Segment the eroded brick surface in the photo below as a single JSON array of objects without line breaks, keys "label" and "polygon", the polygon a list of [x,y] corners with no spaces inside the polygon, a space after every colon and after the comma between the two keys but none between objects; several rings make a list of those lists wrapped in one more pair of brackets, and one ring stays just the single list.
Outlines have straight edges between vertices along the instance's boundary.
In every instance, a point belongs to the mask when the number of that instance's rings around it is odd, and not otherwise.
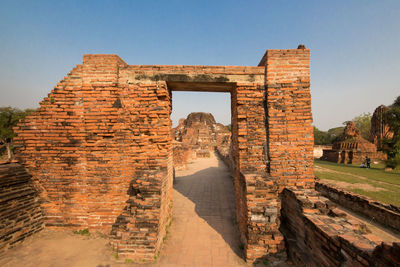
[{"label": "eroded brick surface", "polygon": [[377,222],[386,227],[398,231],[400,228],[400,207],[393,205],[383,203],[361,195],[346,191],[342,189],[320,181],[317,181],[315,187],[315,189],[321,193],[321,194],[342,206],[355,212],[362,214],[375,222]]},{"label": "eroded brick surface", "polygon": [[12,247],[26,238],[38,232],[43,229],[43,217],[39,202],[38,192],[31,180],[31,176],[26,171],[24,167],[19,164],[13,163],[8,164],[0,164],[0,253]]},{"label": "eroded brick surface", "polygon": [[285,235],[289,255],[296,266],[398,266],[400,263],[400,247],[398,242],[386,243],[379,237],[371,233],[365,225],[349,217],[347,214],[336,208],[334,204],[314,190],[290,190],[286,189],[281,193],[282,205],[282,230]]},{"label": "eroded brick surface", "polygon": [[228,128],[221,123],[217,123],[211,113],[199,112],[193,112],[188,115],[186,119],[180,119],[178,126],[172,129],[173,140],[174,166],[175,170],[185,169],[190,160],[198,158],[210,157],[214,151],[219,147],[228,148],[228,154],[229,152],[231,134]]},{"label": "eroded brick surface", "polygon": [[392,139],[394,135],[389,126],[387,123],[385,123],[383,115],[388,109],[389,108],[384,105],[380,105],[380,106],[376,108],[372,116],[371,121],[371,125],[369,141],[373,143],[377,146],[378,150],[381,150],[383,147],[383,143],[384,139],[388,139],[390,140]]},{"label": "eroded brick surface", "polygon": [[259,67],[239,66],[170,66],[150,65],[144,66],[128,65],[115,55],[85,55],[83,63],[72,70],[41,103],[41,107],[16,127],[19,159],[29,170],[40,192],[46,227],[97,230],[111,234],[112,244],[122,257],[144,260],[152,260],[159,250],[171,212],[172,165],[171,106],[171,90],[230,92],[232,103],[232,154],[235,186],[236,214],[249,263],[283,248],[283,239],[278,230],[280,203],[278,194],[284,187],[309,188],[313,187],[313,146],[311,104],[309,85],[309,49],[293,49],[288,50],[268,50]]}]

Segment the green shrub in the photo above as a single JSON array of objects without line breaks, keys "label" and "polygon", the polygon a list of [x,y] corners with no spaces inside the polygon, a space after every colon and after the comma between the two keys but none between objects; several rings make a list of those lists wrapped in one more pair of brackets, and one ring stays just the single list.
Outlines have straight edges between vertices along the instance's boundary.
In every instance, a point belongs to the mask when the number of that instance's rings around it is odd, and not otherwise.
[{"label": "green shrub", "polygon": [[88,228],[85,229],[80,230],[76,230],[72,232],[75,234],[79,234],[85,236],[90,236],[90,233]]},{"label": "green shrub", "polygon": [[386,167],[394,169],[399,166],[400,166],[400,154],[397,154],[395,157],[391,158],[389,158],[386,162]]}]

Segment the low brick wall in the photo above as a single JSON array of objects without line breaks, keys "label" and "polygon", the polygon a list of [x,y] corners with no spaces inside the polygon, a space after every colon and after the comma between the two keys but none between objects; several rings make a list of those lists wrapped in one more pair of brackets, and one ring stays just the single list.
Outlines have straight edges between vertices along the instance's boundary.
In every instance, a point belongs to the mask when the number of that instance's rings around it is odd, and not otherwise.
[{"label": "low brick wall", "polygon": [[43,216],[40,208],[38,195],[31,180],[31,176],[28,174],[23,166],[19,164],[11,163],[13,164],[1,164],[0,167],[0,252],[12,247],[19,242],[23,241],[27,237],[43,229]]},{"label": "low brick wall", "polygon": [[323,150],[327,150],[332,149],[332,145],[314,145],[313,156],[314,158],[318,158],[318,159],[322,157],[323,155]]},{"label": "low brick wall", "polygon": [[230,154],[230,149],[224,146],[220,147],[216,146],[215,150],[218,156],[225,164],[232,173],[234,169],[233,165],[233,161],[232,158]]},{"label": "low brick wall", "polygon": [[371,221],[377,222],[387,227],[389,227],[395,230],[400,231],[400,207],[392,205],[382,203],[366,197],[360,195],[345,191],[339,188],[320,182],[316,182],[315,189],[319,192],[326,197],[342,206],[355,212],[366,216],[371,219]]},{"label": "low brick wall", "polygon": [[282,201],[282,208],[281,213],[282,217],[281,230],[284,234],[289,256],[296,266],[400,266],[400,243],[395,243],[389,244],[383,243],[381,239],[365,230],[365,225],[358,223],[336,208],[334,203],[323,197],[316,190],[309,190],[295,191],[284,189],[280,196]]}]

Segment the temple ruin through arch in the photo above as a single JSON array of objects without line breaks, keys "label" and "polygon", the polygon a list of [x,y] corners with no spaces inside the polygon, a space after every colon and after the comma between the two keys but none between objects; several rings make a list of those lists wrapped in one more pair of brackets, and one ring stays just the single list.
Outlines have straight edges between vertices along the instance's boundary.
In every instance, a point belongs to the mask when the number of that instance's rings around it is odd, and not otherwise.
[{"label": "temple ruin through arch", "polygon": [[117,248],[121,257],[144,260],[152,260],[159,250],[165,233],[165,227],[171,218],[172,176],[171,91],[201,91],[230,92],[232,104],[232,133],[236,206],[236,215],[247,260],[251,262],[284,249],[283,237],[279,230],[280,204],[279,193],[286,187],[301,189],[313,188],[313,137],[310,88],[309,61],[310,50],[300,45],[298,49],[278,50],[267,50],[258,66],[193,66],[129,65],[116,55],[84,55],[82,64],[76,66],[40,104],[40,108],[16,127],[19,160],[31,173],[42,200],[41,206],[44,213],[46,227],[99,230],[110,235],[112,245]]}]

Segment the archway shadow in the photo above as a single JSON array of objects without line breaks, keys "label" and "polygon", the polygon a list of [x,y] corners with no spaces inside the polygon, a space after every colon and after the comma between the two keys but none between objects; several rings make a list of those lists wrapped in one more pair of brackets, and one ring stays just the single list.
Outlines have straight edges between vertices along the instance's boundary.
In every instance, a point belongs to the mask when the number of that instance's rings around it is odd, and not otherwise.
[{"label": "archway shadow", "polygon": [[244,254],[241,247],[239,229],[236,220],[236,214],[234,185],[233,178],[228,168],[219,157],[215,155],[218,160],[218,167],[210,167],[201,170],[189,175],[176,177],[174,183],[174,189],[194,203],[195,207],[195,211],[198,216],[206,221],[224,240],[230,247],[235,254],[244,259]]}]

